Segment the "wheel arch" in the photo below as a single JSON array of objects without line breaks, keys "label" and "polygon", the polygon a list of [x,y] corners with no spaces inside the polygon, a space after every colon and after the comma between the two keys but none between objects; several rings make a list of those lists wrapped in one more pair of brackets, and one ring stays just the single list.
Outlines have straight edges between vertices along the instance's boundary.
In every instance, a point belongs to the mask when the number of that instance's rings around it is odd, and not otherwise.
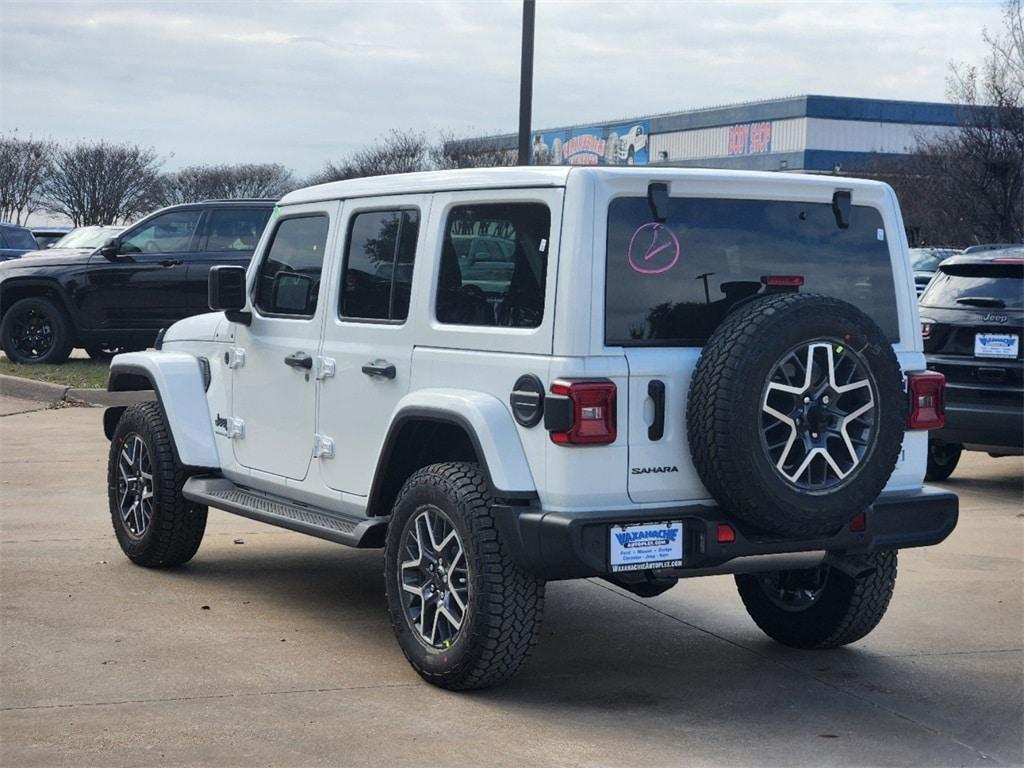
[{"label": "wheel arch", "polygon": [[367,506],[368,515],[388,515],[403,482],[415,471],[430,464],[448,461],[469,461],[478,463],[494,498],[513,501],[536,499],[537,491],[514,422],[507,408],[497,398],[477,392],[450,390],[423,390],[404,397],[396,409],[380,452]]},{"label": "wheel arch", "polygon": [[[192,354],[173,352],[138,352],[116,355],[111,363],[107,386],[108,392],[128,392],[152,390],[164,411],[174,448],[183,464],[194,467],[217,468],[220,462],[206,398],[206,382],[200,360]],[[110,438],[126,406],[113,406],[104,413],[104,432]]]},{"label": "wheel arch", "polygon": [[0,318],[4,315],[12,304],[22,299],[39,297],[54,300],[72,321],[72,331],[77,337],[79,330],[79,317],[75,308],[60,285],[56,280],[34,277],[20,277],[15,276],[4,279],[0,284]]}]

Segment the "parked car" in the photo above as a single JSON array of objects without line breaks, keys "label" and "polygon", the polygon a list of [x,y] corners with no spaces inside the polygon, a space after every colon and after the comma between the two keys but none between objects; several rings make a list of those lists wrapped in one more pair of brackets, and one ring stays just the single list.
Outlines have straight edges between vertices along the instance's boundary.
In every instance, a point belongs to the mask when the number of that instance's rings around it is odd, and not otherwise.
[{"label": "parked car", "polygon": [[1020,342],[1024,327],[1024,246],[1012,249],[983,251],[951,257],[940,264],[939,271],[920,300],[922,334],[929,368],[946,375],[945,427],[930,434],[929,445],[928,479],[943,480],[954,471],[963,450],[985,451],[994,456],[1020,455],[1024,450],[1024,370]]},{"label": "parked car", "polygon": [[885,184],[841,178],[675,169],[568,168],[548,166],[410,174],[336,182],[287,194],[249,266],[216,266],[209,275],[211,312],[171,325],[157,350],[114,357],[108,385],[112,392],[155,389],[157,401],[107,409],[109,510],[118,543],[134,564],[156,568],[182,564],[197,554],[210,506],[350,546],[383,547],[386,600],[397,642],[414,669],[429,683],[458,690],[498,684],[517,671],[538,637],[546,580],[599,577],[641,597],[652,597],[688,577],[734,572],[742,603],[766,634],[794,648],[830,648],[858,641],[881,621],[894,587],[898,548],[937,544],[956,526],[956,495],[923,487],[928,429],[939,425],[942,375],[926,371],[896,196]]},{"label": "parked car", "polygon": [[225,200],[173,206],[152,214],[93,251],[76,251],[69,255],[51,251],[37,257],[0,263],[0,344],[10,360],[21,363],[63,363],[74,346],[84,347],[91,357],[102,358],[117,350],[142,349],[152,345],[159,330],[183,318],[207,311],[207,277],[210,267],[219,264],[246,266],[273,208],[273,200]]},{"label": "parked car", "polygon": [[37,242],[40,249],[47,249],[51,247],[71,231],[72,227],[33,227],[31,230]]},{"label": "parked car", "polygon": [[91,253],[102,245],[108,240],[115,237],[125,230],[124,226],[89,226],[76,228],[68,232],[58,240],[50,245],[41,249],[23,254],[22,258],[34,258],[40,256],[55,256],[86,255]]},{"label": "parked car", "polygon": [[959,249],[942,247],[923,247],[910,249],[909,253],[912,267],[914,271],[915,288],[918,298],[922,294],[941,262],[946,258],[959,253]]},{"label": "parked car", "polygon": [[17,258],[27,252],[37,250],[39,246],[30,230],[22,226],[0,222],[0,262]]}]

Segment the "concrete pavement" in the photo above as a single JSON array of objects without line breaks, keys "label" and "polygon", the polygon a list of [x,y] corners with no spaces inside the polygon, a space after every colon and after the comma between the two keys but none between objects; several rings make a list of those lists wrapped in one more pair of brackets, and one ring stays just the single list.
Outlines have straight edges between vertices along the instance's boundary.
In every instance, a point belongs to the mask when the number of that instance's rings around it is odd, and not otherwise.
[{"label": "concrete pavement", "polygon": [[214,765],[218,766],[689,765],[1014,765],[1022,763],[1022,550],[1022,461],[967,454],[948,486],[962,494],[961,525],[940,547],[902,552],[896,595],[883,625],[861,643],[839,651],[808,653],[783,648],[766,639],[746,616],[729,576],[692,580],[653,600],[642,601],[599,580],[550,584],[542,640],[523,673],[501,689],[468,694],[449,694],[422,683],[405,662],[391,634],[384,610],[380,552],[351,550],[214,511],[200,553],[186,568],[160,572],[134,567],[121,555],[111,531],[104,495],[107,442],[102,437],[100,408],[25,412],[0,419],[0,766]]}]

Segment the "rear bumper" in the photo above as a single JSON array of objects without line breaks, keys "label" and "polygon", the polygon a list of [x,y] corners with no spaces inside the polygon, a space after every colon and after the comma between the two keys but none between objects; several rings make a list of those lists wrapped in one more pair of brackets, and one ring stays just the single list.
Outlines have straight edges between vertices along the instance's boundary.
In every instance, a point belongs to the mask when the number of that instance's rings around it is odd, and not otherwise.
[{"label": "rear bumper", "polygon": [[[533,506],[495,505],[494,514],[505,541],[523,567],[549,580],[611,575],[609,565],[609,530],[612,525],[677,520],[684,521],[683,567],[672,571],[676,576],[703,575],[721,570],[739,570],[740,558],[755,558],[770,563],[768,556],[810,552],[827,552],[837,554],[862,554],[876,551],[934,545],[945,539],[957,525],[959,500],[955,494],[928,487],[916,491],[885,493],[866,512],[866,528],[859,533],[845,529],[827,538],[801,540],[773,538],[755,532],[714,505],[695,505],[672,508],[566,512],[548,512]],[[722,545],[716,541],[717,524],[728,523],[736,532],[735,541]]]},{"label": "rear bumper", "polygon": [[1020,407],[980,403],[964,402],[958,399],[947,399],[945,406],[945,425],[942,429],[930,433],[929,437],[940,442],[981,445],[1017,449],[1024,447],[1024,423]]}]

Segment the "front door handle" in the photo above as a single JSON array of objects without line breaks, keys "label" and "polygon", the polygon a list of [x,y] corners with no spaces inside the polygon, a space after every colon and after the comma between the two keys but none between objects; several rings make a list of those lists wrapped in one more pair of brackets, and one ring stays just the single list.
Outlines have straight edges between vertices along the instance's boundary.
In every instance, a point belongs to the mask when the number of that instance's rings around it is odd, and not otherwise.
[{"label": "front door handle", "polygon": [[180,259],[169,258],[160,261],[159,264],[164,267],[170,267],[180,265],[183,263]]},{"label": "front door handle", "polygon": [[303,352],[296,352],[285,357],[284,360],[285,364],[289,366],[302,369],[311,370],[313,363],[313,358],[305,353]]},{"label": "front door handle", "polygon": [[377,359],[368,363],[361,368],[362,372],[369,376],[390,379],[396,378],[396,369],[394,365],[384,360]]}]

